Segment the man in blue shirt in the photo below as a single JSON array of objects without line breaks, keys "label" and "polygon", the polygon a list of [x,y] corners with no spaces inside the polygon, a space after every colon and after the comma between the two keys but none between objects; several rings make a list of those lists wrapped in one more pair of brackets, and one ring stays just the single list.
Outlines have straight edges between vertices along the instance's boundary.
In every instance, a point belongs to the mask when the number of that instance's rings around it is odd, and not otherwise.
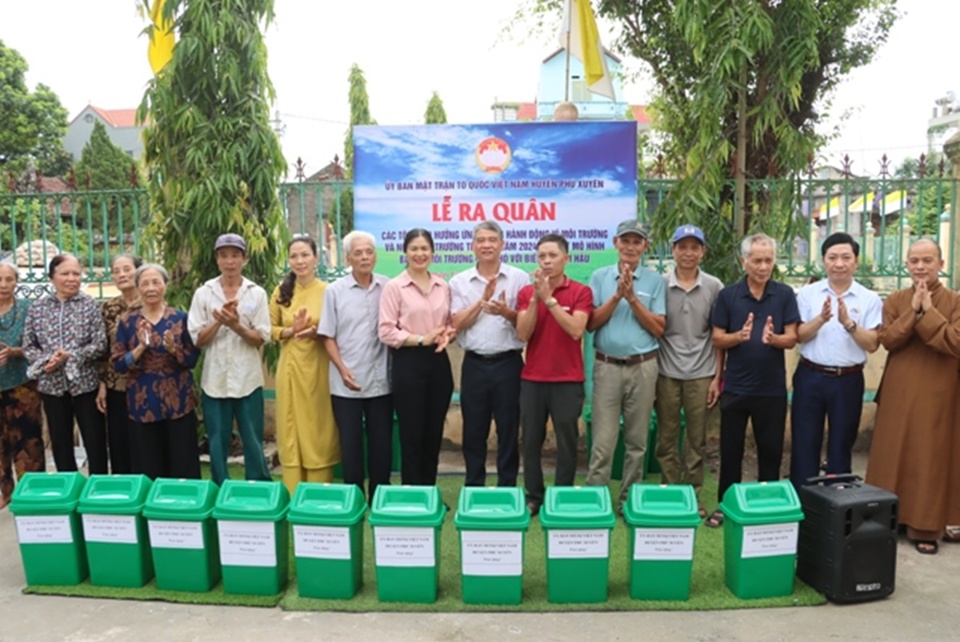
[{"label": "man in blue shirt", "polygon": [[599,269],[592,275],[591,282],[595,308],[586,329],[596,332],[592,408],[593,440],[587,484],[605,486],[610,482],[613,455],[617,444],[621,413],[624,420],[625,457],[619,500],[621,512],[631,485],[642,481],[644,456],[658,373],[657,352],[666,324],[665,283],[660,275],[638,264],[649,243],[649,229],[635,219],[619,223],[614,240],[619,260],[617,264]]},{"label": "man in blue shirt", "polygon": [[860,424],[864,386],[863,368],[868,354],[878,348],[883,305],[880,297],[855,281],[854,276],[858,265],[859,245],[850,235],[840,232],[829,236],[822,244],[822,256],[827,278],[803,287],[797,295],[801,323],[798,329],[800,360],[794,376],[794,392],[791,410],[791,480],[798,489],[806,479],[819,473],[825,418],[829,419],[826,473],[832,474],[849,473],[851,469],[851,454]]},{"label": "man in blue shirt", "polygon": [[[758,481],[779,480],[783,448],[787,402],[784,352],[797,344],[797,326],[800,318],[795,295],[790,286],[770,280],[775,266],[776,240],[764,234],[755,234],[744,239],[741,245],[741,260],[747,277],[721,290],[712,315],[714,347],[726,351],[726,372],[720,401],[721,415],[719,500],[731,485],[741,481],[746,425],[751,420],[758,456]],[[706,520],[707,527],[719,527],[723,521],[723,515],[718,509]]]}]

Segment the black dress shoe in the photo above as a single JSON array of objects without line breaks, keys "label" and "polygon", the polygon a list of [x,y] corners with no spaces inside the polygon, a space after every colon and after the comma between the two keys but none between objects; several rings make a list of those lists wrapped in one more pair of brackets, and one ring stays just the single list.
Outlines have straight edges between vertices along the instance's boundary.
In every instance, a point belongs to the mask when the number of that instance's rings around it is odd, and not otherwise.
[{"label": "black dress shoe", "polygon": [[530,513],[531,517],[535,517],[539,514],[541,505],[538,503],[531,501],[527,502],[527,506]]}]

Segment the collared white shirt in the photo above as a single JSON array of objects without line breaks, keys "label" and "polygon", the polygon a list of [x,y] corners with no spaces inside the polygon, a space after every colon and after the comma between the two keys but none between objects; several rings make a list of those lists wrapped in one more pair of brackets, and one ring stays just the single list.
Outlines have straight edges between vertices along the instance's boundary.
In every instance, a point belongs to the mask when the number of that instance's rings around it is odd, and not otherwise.
[{"label": "collared white shirt", "polygon": [[351,273],[337,280],[326,288],[320,321],[317,330],[319,335],[335,339],[343,363],[353,373],[361,391],[350,390],[343,382],[341,375],[331,359],[329,371],[330,393],[335,396],[354,398],[371,398],[390,394],[389,363],[388,346],[380,341],[378,334],[379,310],[380,299],[388,278],[374,273],[369,288],[362,287]]},{"label": "collared white shirt", "polygon": [[[458,333],[458,342],[464,350],[489,355],[512,350],[522,350],[525,344],[517,338],[515,327],[506,318],[481,311],[474,324]],[[450,280],[451,298],[451,314],[455,314],[471,306],[481,299],[487,284],[487,279],[481,276],[475,266],[456,275]],[[496,287],[492,299],[499,299],[504,292],[507,307],[516,310],[519,291],[531,280],[526,273],[519,269],[500,262]]]},{"label": "collared white shirt", "polygon": [[[264,385],[261,350],[248,344],[237,333],[222,325],[212,340],[203,348],[204,358],[201,387],[208,396],[216,398],[243,398]],[[266,345],[271,339],[271,326],[267,296],[263,288],[244,277],[237,293],[238,311],[241,323],[256,330]],[[220,282],[220,276],[208,281],[194,293],[188,316],[188,330],[195,344],[198,340],[200,329],[214,321],[213,310],[222,308],[227,301]]]},{"label": "collared white shirt", "polygon": [[[801,344],[800,355],[808,360],[820,365],[831,367],[846,367],[866,363],[867,353],[854,340],[841,324],[838,315],[838,296],[831,288],[828,279],[824,279],[805,286],[797,293],[797,302],[802,323],[806,323],[820,314],[825,300],[829,295],[833,317],[821,327],[813,338]],[[870,330],[878,328],[882,323],[882,302],[879,296],[854,280],[846,291],[842,295],[850,318],[863,328]]]}]

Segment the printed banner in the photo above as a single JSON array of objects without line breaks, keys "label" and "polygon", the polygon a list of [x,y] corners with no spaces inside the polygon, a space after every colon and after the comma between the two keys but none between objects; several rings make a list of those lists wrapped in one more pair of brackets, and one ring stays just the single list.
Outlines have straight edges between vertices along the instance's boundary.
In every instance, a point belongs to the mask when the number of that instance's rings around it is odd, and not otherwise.
[{"label": "printed banner", "polygon": [[536,269],[536,242],[544,233],[561,233],[569,242],[571,258],[566,274],[585,283],[595,269],[617,262],[612,240],[618,223],[637,216],[637,153],[636,122],[630,121],[503,123],[482,125],[362,126],[354,127],[354,206],[355,228],[373,233],[379,245],[377,271],[392,277],[404,270],[403,237],[410,228],[428,228],[436,241],[433,272],[446,279],[474,264],[471,240],[473,227],[483,220],[497,221],[504,230],[504,261],[527,271]]}]

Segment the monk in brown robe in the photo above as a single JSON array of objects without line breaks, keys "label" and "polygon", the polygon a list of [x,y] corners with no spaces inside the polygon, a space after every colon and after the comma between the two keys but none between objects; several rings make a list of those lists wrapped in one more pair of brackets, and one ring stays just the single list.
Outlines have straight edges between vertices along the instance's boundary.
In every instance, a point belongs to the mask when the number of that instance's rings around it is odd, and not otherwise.
[{"label": "monk in brown robe", "polygon": [[900,500],[899,518],[919,553],[935,554],[946,525],[960,523],[960,436],[958,432],[957,401],[960,390],[958,363],[960,356],[960,294],[943,286],[937,278],[944,264],[939,246],[932,240],[919,240],[910,247],[906,263],[914,285],[891,294],[885,301],[880,341],[889,353],[877,398],[878,406],[866,482],[897,493]]}]

